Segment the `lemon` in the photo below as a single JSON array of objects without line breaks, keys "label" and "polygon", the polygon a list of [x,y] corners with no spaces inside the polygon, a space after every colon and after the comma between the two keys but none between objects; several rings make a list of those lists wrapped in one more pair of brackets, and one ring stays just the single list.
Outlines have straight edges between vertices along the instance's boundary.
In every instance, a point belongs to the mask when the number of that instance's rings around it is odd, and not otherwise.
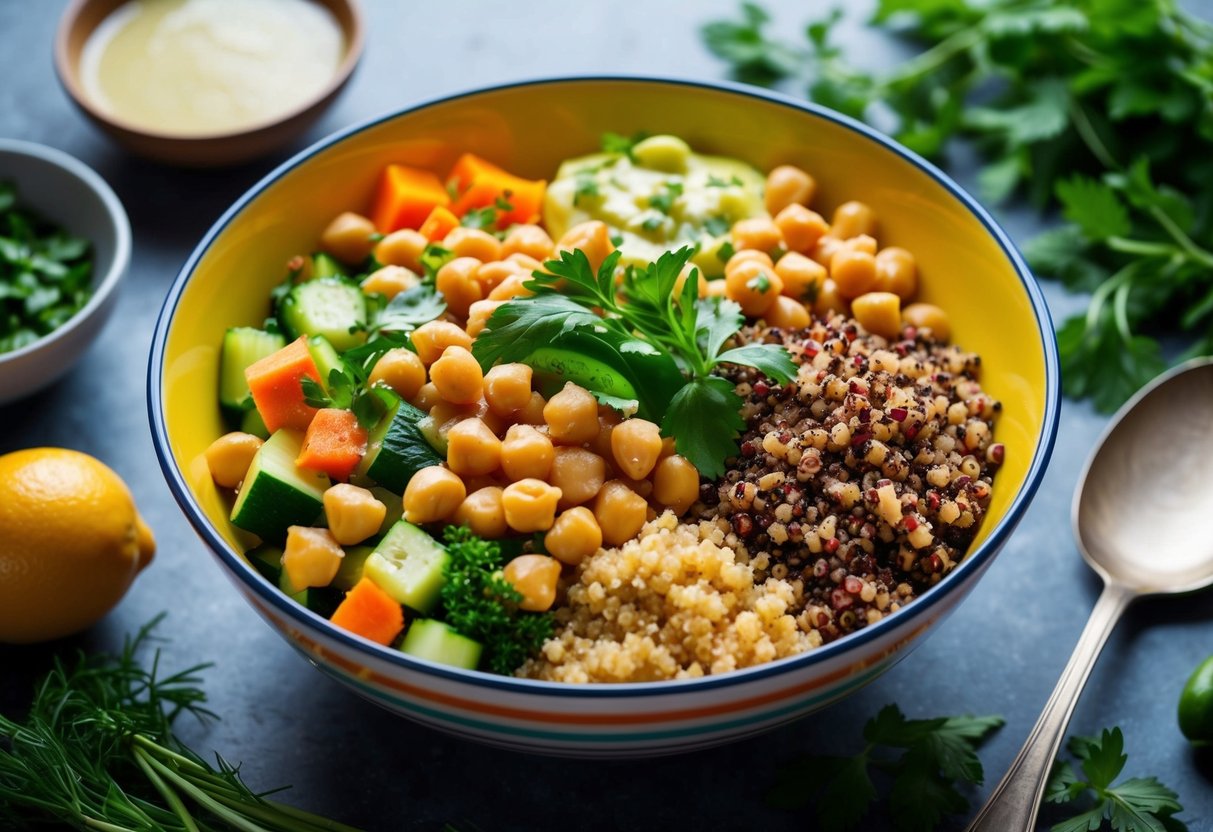
[{"label": "lemon", "polygon": [[119,602],[138,573],[151,561],[155,548],[152,533],[137,512],[129,489],[115,472],[88,454],[60,448],[33,448],[0,456],[0,643],[29,643],[63,637],[87,628]]}]

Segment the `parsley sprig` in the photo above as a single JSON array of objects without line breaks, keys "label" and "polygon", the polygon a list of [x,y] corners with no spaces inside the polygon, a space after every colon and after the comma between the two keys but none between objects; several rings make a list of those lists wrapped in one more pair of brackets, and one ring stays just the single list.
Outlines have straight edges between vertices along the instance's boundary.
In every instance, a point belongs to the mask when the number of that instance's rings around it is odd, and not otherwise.
[{"label": "parsley sprig", "polygon": [[890,782],[888,793],[889,808],[895,828],[909,832],[932,831],[945,815],[965,812],[969,803],[956,784],[981,785],[985,773],[975,751],[986,737],[1005,722],[998,716],[960,716],[908,720],[897,706],[890,703],[864,725],[863,735],[866,745],[860,753],[852,757],[814,755],[798,759],[777,771],[776,783],[768,794],[768,802],[778,808],[800,809],[816,798],[817,818],[822,832],[839,832],[859,828],[879,794],[873,772]]},{"label": "parsley sprig", "polygon": [[698,299],[698,270],[693,270],[679,292],[674,292],[681,272],[695,251],[686,246],[643,267],[627,266],[617,294],[616,271],[621,253],[615,250],[595,272],[582,250],[562,251],[560,259],[550,261],[525,284],[535,296],[512,300],[495,310],[472,350],[483,366],[524,359],[532,350],[576,329],[610,328],[629,339],[642,342],[636,349],[655,348],[673,357],[687,378],[661,413],[656,411],[664,435],[674,437],[678,452],[692,462],[704,477],[714,478],[723,473],[725,459],[737,453],[736,437],[745,424],[739,414],[743,402],[730,381],[713,374],[719,365],[729,363],[754,367],[779,384],[788,381],[797,370],[784,347],[768,344],[751,344],[725,349],[725,345],[740,329],[745,319],[736,303],[718,298]]},{"label": "parsley sprig", "polygon": [[740,20],[710,22],[702,32],[707,47],[729,63],[735,75],[756,84],[799,78],[813,100],[886,128],[902,143],[927,156],[945,157],[950,139],[968,137],[987,161],[977,180],[982,194],[993,203],[1020,193],[1041,209],[1058,210],[1067,224],[1029,243],[1024,250],[1033,268],[1074,291],[1093,293],[1088,310],[1063,322],[1058,334],[1066,394],[1092,400],[1101,411],[1114,409],[1165,365],[1157,335],[1181,332],[1188,356],[1213,352],[1213,26],[1165,0],[879,0],[872,22],[924,45],[922,51],[886,75],[872,73],[852,65],[831,38],[839,12],[808,25],[802,45],[769,36],[769,17],[758,4],[744,3]]},{"label": "parsley sprig", "polygon": [[1177,794],[1153,777],[1134,777],[1115,783],[1129,758],[1124,752],[1124,738],[1120,727],[1102,730],[1099,738],[1076,736],[1066,746],[1081,767],[1081,776],[1071,763],[1060,759],[1055,763],[1045,794],[1045,802],[1068,805],[1078,803],[1085,810],[1051,826],[1051,832],[1089,832],[1103,828],[1105,819],[1116,832],[1180,832],[1188,827],[1173,816],[1182,811]]}]

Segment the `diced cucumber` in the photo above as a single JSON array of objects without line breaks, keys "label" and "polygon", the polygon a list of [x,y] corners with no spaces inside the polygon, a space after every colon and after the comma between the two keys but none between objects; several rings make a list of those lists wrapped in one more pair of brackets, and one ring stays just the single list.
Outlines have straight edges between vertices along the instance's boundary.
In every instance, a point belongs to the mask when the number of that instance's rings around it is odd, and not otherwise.
[{"label": "diced cucumber", "polygon": [[465,669],[474,669],[478,666],[482,649],[481,644],[459,633],[443,622],[433,619],[421,619],[413,622],[409,627],[400,645],[401,652],[420,658]]},{"label": "diced cucumber", "polygon": [[449,448],[447,437],[441,430],[441,425],[431,416],[427,414],[417,424],[417,428],[426,441],[434,450],[439,455],[445,460]]},{"label": "diced cucumber", "polygon": [[339,590],[348,591],[354,587],[363,576],[364,564],[374,550],[374,546],[364,545],[344,547],[345,553],[337,572],[330,585]]},{"label": "diced cucumber", "polygon": [[402,494],[409,481],[417,472],[426,467],[443,464],[444,457],[438,455],[418,428],[419,423],[426,418],[426,414],[406,402],[400,401],[375,427],[368,440],[368,448],[358,468],[368,479],[398,494]]},{"label": "diced cucumber", "polygon": [[265,578],[272,583],[277,584],[283,571],[281,561],[284,550],[280,547],[269,545],[261,545],[247,552],[245,557],[258,571]]},{"label": "diced cucumber", "polygon": [[254,435],[264,440],[269,438],[270,434],[259,411],[255,407],[244,412],[241,421],[240,427],[241,431]]},{"label": "diced cucumber", "polygon": [[236,417],[251,406],[250,394],[245,375],[246,368],[257,361],[272,354],[285,346],[286,342],[282,335],[250,327],[235,327],[227,330],[223,338],[220,359],[219,394],[220,404],[231,416]]},{"label": "diced cucumber", "polygon": [[278,587],[286,595],[304,606],[308,606],[310,591],[311,588],[296,589],[291,581],[287,572],[284,568],[280,574],[278,580]]},{"label": "diced cucumber", "polygon": [[366,336],[367,309],[364,295],[358,285],[340,277],[323,277],[294,285],[282,300],[279,309],[280,321],[291,337],[323,335],[339,353],[365,342]]},{"label": "diced cucumber", "polygon": [[401,519],[389,531],[364,563],[363,573],[397,602],[423,613],[429,613],[436,604],[445,581],[444,571],[450,556],[441,545],[421,529]]},{"label": "diced cucumber", "polygon": [[307,344],[309,352],[319,372],[320,382],[327,392],[329,384],[332,371],[345,372],[346,365],[333,345],[322,335],[314,335],[308,338]]},{"label": "diced cucumber", "polygon": [[295,463],[301,449],[303,433],[284,429],[276,432],[263,444],[254,457],[231,512],[231,521],[235,526],[258,535],[266,542],[278,542],[284,539],[289,525],[309,525],[321,514],[324,491],[331,485],[324,473],[298,468]]},{"label": "diced cucumber", "polygon": [[342,277],[347,276],[347,272],[346,267],[330,255],[323,253],[317,253],[313,255],[313,261],[312,278],[335,277]]}]

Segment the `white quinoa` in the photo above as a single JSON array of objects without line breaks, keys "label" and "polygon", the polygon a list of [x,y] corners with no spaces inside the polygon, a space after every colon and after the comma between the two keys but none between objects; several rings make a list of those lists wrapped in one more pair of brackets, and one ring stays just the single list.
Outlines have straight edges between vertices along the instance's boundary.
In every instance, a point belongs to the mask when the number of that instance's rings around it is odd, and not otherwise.
[{"label": "white quinoa", "polygon": [[518,671],[519,676],[565,682],[633,682],[685,678],[721,673],[804,652],[821,643],[800,629],[789,611],[796,605],[796,592],[788,581],[770,578],[756,585],[753,566],[740,562],[732,549],[724,545],[726,524],[707,521],[683,525],[668,511],[644,526],[639,537],[617,548],[603,548],[579,565],[574,582],[567,588],[567,604],[557,611],[558,632]]}]

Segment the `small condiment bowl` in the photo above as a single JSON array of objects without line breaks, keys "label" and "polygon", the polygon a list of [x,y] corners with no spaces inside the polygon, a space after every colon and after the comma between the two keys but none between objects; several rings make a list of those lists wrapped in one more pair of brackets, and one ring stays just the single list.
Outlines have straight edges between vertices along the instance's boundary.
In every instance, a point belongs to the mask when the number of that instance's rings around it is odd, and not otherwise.
[{"label": "small condiment bowl", "polygon": [[89,37],[110,14],[129,0],[72,0],[60,20],[54,44],[54,61],[57,74],[68,95],[87,117],[128,151],[159,162],[186,167],[217,167],[237,164],[261,157],[283,146],[304,132],[336,98],[349,81],[362,53],[364,39],[362,17],[356,0],[315,0],[331,12],[343,31],[345,51],[337,70],[327,85],[295,109],[233,132],[199,135],[154,131],[127,121],[106,111],[90,99],[80,74],[81,56]]},{"label": "small condiment bowl", "polygon": [[20,204],[91,244],[94,260],[92,294],[85,306],[63,325],[34,342],[16,350],[0,353],[0,405],[22,398],[54,382],[73,366],[100,332],[112,312],[117,298],[117,289],[128,268],[131,250],[131,232],[128,218],[117,196],[98,174],[78,160],[61,151],[35,143],[0,138],[0,181],[15,182]]}]

